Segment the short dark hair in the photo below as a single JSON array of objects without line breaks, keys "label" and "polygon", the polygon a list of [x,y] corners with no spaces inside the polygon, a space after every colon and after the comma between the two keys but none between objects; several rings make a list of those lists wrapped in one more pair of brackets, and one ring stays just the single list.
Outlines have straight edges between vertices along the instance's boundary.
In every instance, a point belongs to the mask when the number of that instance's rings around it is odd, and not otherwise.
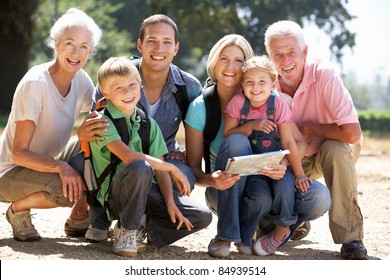
[{"label": "short dark hair", "polygon": [[172,19],[165,15],[161,14],[155,14],[145,19],[142,23],[140,28],[139,39],[143,42],[145,34],[145,30],[147,26],[154,24],[161,23],[165,23],[169,25],[174,29],[175,37],[175,43],[178,43],[178,29],[176,24]]}]

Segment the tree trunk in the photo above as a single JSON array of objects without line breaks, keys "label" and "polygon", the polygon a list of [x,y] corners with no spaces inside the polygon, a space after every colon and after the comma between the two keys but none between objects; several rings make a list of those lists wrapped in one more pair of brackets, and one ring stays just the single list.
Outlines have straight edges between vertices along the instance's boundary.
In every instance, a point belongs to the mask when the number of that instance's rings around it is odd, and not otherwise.
[{"label": "tree trunk", "polygon": [[30,46],[20,41],[20,37],[15,38],[12,34],[6,38],[1,38],[0,49],[0,59],[1,63],[0,72],[0,84],[1,94],[0,111],[0,115],[4,116],[9,114],[11,107],[13,96],[17,85],[28,69],[28,60],[29,56]]}]

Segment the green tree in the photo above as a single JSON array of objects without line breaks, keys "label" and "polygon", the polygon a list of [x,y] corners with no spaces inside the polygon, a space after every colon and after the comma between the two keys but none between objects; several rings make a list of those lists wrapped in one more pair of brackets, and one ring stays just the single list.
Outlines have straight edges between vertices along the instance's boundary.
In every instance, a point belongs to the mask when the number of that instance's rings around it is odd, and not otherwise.
[{"label": "green tree", "polygon": [[33,20],[33,16],[38,8],[41,1],[35,0],[28,1],[16,0],[2,0],[0,3],[0,59],[1,63],[0,72],[0,87],[2,91],[2,100],[0,103],[0,114],[4,114],[9,112],[11,105],[13,96],[16,86],[27,70],[30,53],[30,48],[32,41],[34,28]]},{"label": "green tree", "polygon": [[[354,34],[349,32],[345,27],[345,23],[353,19],[345,8],[346,0],[330,0],[326,1],[308,0],[240,0],[205,0],[201,1],[161,0],[56,0],[25,1],[21,0],[3,0],[1,4],[0,21],[1,36],[8,40],[13,39],[12,43],[4,43],[0,41],[0,52],[2,60],[5,65],[12,66],[18,65],[18,71],[8,71],[13,67],[8,67],[7,79],[3,79],[4,101],[1,105],[0,110],[9,110],[13,93],[18,82],[27,69],[27,64],[15,61],[21,55],[27,60],[30,48],[33,42],[31,36],[35,21],[37,27],[33,37],[34,41],[31,63],[35,64],[47,60],[52,54],[45,44],[50,27],[56,18],[72,6],[80,7],[96,20],[103,30],[103,38],[95,57],[88,63],[86,69],[93,79],[98,66],[110,56],[137,54],[136,43],[141,23],[144,18],[155,13],[162,13],[171,17],[177,24],[179,28],[180,50],[174,62],[184,69],[190,71],[202,81],[205,77],[205,62],[209,51],[215,42],[228,33],[237,33],[245,36],[252,45],[257,53],[264,53],[263,35],[268,25],[277,20],[286,19],[294,20],[303,25],[308,22],[314,23],[328,34],[331,39],[330,49],[337,59],[341,58],[343,46],[352,47],[355,43]],[[20,29],[19,36],[15,37],[8,33],[17,25]],[[28,23],[22,25],[24,21]],[[7,38],[2,34],[7,34]]]}]

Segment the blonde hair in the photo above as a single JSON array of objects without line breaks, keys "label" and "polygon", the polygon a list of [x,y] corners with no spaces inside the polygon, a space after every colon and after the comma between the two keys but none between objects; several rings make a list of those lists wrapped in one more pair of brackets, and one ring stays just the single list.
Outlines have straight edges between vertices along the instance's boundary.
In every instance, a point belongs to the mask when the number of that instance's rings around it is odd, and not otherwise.
[{"label": "blonde hair", "polygon": [[102,31],[92,18],[85,13],[81,10],[76,8],[71,8],[55,22],[50,31],[50,36],[48,40],[48,45],[55,51],[55,41],[60,39],[66,29],[73,26],[81,26],[86,28],[92,34],[90,56],[94,55],[94,51],[98,45],[102,35]]},{"label": "blonde hair", "polygon": [[261,56],[255,56],[245,61],[243,67],[242,66],[242,71],[244,74],[248,71],[255,68],[259,68],[266,72],[270,75],[271,79],[274,83],[277,77],[277,71],[274,65],[267,55],[263,55]]},{"label": "blonde hair", "polygon": [[224,48],[231,46],[238,46],[243,52],[245,60],[251,58],[254,54],[253,50],[250,44],[243,36],[235,34],[226,35],[222,38],[214,45],[210,51],[208,58],[207,65],[207,73],[210,79],[210,83],[217,83],[215,72],[215,67],[220,56]]},{"label": "blonde hair", "polygon": [[98,85],[101,90],[107,91],[111,84],[112,78],[117,77],[123,77],[130,76],[134,77],[141,86],[141,79],[137,68],[128,58],[124,57],[111,57],[103,63],[100,67],[98,71],[97,78]]}]

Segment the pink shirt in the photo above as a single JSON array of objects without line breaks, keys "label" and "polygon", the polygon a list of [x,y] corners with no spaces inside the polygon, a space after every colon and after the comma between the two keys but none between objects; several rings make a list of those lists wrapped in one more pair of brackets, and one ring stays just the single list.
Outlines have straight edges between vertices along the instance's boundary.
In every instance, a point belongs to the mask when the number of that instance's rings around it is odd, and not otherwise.
[{"label": "pink shirt", "polygon": [[[302,123],[307,121],[324,124],[336,123],[338,126],[349,123],[359,123],[357,112],[355,108],[350,94],[344,86],[342,81],[332,68],[318,60],[312,63],[305,62],[304,73],[303,79],[293,98],[286,94],[281,92],[279,84],[277,87],[284,101],[290,106],[294,120],[299,128]],[[308,146],[307,156],[317,153],[321,144],[326,139],[318,137],[312,137]]]},{"label": "pink shirt", "polygon": [[[292,121],[292,117],[291,112],[287,105],[283,101],[280,96],[275,96],[275,123],[279,126],[287,122]],[[228,104],[225,110],[225,112],[235,119],[239,121],[244,116],[241,116],[240,111],[242,109],[245,99],[245,95],[241,93],[234,96],[233,97]],[[267,119],[267,113],[266,115],[267,106],[267,102],[258,108],[250,107],[250,111],[244,119]]]}]

